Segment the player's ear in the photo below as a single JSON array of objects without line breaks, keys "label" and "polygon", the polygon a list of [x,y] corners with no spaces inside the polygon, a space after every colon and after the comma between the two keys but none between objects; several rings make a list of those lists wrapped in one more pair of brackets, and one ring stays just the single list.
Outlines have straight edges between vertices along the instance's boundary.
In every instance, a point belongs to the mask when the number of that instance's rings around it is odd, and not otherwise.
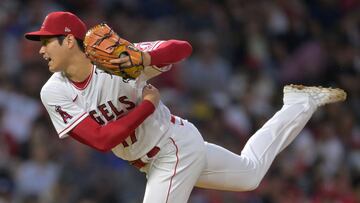
[{"label": "player's ear", "polygon": [[65,38],[65,40],[64,40],[66,44],[69,48],[73,48],[74,47],[76,43],[76,39],[75,38],[72,34],[68,34]]}]

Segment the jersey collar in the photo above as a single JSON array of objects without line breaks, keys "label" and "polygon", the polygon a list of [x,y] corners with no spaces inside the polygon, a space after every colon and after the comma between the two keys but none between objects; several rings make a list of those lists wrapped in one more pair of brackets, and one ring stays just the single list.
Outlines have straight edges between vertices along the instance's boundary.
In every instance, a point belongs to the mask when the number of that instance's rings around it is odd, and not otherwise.
[{"label": "jersey collar", "polygon": [[93,75],[94,69],[94,68],[93,66],[93,70],[92,70],[90,75],[83,81],[82,82],[78,82],[72,81],[70,79],[71,84],[77,89],[79,90],[83,90],[86,89],[86,88],[90,82]]}]

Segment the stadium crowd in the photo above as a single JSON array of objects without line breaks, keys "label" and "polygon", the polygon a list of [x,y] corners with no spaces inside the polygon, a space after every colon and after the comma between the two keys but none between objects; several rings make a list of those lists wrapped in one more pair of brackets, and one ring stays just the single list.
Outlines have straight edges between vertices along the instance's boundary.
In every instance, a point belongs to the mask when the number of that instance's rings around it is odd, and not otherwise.
[{"label": "stadium crowd", "polygon": [[172,70],[150,82],[160,89],[163,101],[169,106],[172,112],[195,123],[207,141],[219,144],[238,153],[252,134],[282,106],[282,86],[288,83],[340,87],[347,91],[348,97],[346,102],[319,109],[295,141],[278,156],[261,184],[254,192],[228,192],[194,189],[189,203],[235,203],[239,202],[260,203],[319,203],[332,202],[351,203],[360,202],[360,0],[214,0],[75,0],[0,0],[0,203],[140,203],[144,194],[145,175],[110,153],[100,153],[71,139],[59,139],[39,98],[40,89],[50,75],[46,62],[37,54],[41,44],[25,40],[23,36],[25,32],[38,29],[47,13],[62,10],[70,11],[81,17],[89,27],[105,21],[125,39],[134,42],[164,39],[181,39],[189,41],[194,48],[191,58],[173,66]]}]

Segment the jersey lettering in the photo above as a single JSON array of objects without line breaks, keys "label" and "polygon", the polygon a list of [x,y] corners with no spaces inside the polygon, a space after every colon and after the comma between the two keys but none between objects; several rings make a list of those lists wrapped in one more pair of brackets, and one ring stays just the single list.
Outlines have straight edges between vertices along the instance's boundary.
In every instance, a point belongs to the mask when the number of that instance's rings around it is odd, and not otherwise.
[{"label": "jersey lettering", "polygon": [[91,110],[89,113],[90,117],[100,125],[104,125],[105,123],[105,121],[99,116],[98,115],[96,111],[97,110]]},{"label": "jersey lettering", "polygon": [[98,106],[98,108],[107,121],[111,121],[115,116],[112,114],[108,114],[110,113],[108,109],[106,109],[106,105],[104,104],[102,104]]},{"label": "jersey lettering", "polygon": [[135,108],[135,104],[131,101],[128,100],[127,96],[120,96],[118,100],[119,102],[127,105],[126,109],[129,110]]},{"label": "jersey lettering", "polygon": [[[134,130],[129,137],[130,137],[131,143],[131,144],[135,144],[133,143],[137,142],[137,138]],[[130,145],[126,140],[122,142],[122,144],[124,147],[125,148],[129,146]]]},{"label": "jersey lettering", "polygon": [[[98,108],[90,111],[89,114],[93,120],[95,120],[99,125],[103,125],[107,122],[108,122],[112,120],[120,118],[125,112],[124,110],[119,108],[114,105],[112,101],[108,101],[96,107]],[[118,98],[119,103],[125,104],[125,109],[128,110],[134,109],[136,105],[125,96],[122,96]]]},{"label": "jersey lettering", "polygon": [[108,101],[108,103],[113,113],[114,112],[116,116],[117,117],[118,117],[124,113],[124,111],[122,110],[118,111],[114,105],[111,101]]},{"label": "jersey lettering", "polygon": [[135,144],[133,143],[137,142],[137,138],[135,132],[136,131],[133,131],[130,137],[131,139],[132,144]]},{"label": "jersey lettering", "polygon": [[65,124],[69,122],[66,120],[71,119],[74,117],[70,115],[66,112],[62,110],[60,106],[56,105],[55,107],[55,111],[58,113],[59,113],[63,120]]}]

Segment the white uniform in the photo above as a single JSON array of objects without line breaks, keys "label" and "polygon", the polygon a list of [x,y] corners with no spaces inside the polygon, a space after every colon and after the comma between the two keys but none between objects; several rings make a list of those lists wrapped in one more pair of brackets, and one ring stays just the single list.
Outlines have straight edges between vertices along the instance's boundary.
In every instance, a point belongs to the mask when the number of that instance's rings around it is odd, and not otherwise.
[{"label": "white uniform", "polygon": [[[138,81],[132,80],[124,82],[121,77],[114,76],[107,73],[94,67],[85,87],[80,89],[69,80],[60,72],[54,73],[43,87],[41,91],[41,97],[42,101],[50,115],[52,121],[58,133],[60,138],[64,138],[71,129],[89,115],[100,124],[103,125],[125,115],[130,110],[134,108],[141,101],[142,95],[142,90],[147,81],[141,81],[141,76]],[[139,158],[148,152],[164,138],[164,133],[168,130],[170,123],[170,112],[166,106],[160,102],[155,112],[146,119],[136,130],[135,137],[132,136],[126,139],[124,143],[120,144],[113,149],[113,152],[119,157],[125,160],[134,160]],[[160,45],[162,41],[151,42],[147,42],[135,45],[143,50],[151,50]],[[145,136],[145,134],[150,134],[153,136]]]},{"label": "white uniform", "polygon": [[[148,164],[140,170],[147,173],[148,179],[143,203],[186,203],[195,184],[199,187],[226,190],[244,191],[256,188],[270,166],[276,155],[288,145],[302,129],[317,107],[308,95],[303,95],[289,95],[284,97],[284,105],[256,134],[251,137],[240,155],[234,154],[221,147],[205,142],[196,127],[189,122],[177,117],[171,121],[170,111],[161,102],[157,108],[136,130],[135,137],[133,135],[126,139],[126,143],[119,144],[112,150],[119,157],[126,160],[134,160],[140,158]],[[41,90],[41,98],[60,137],[66,137],[67,133],[72,129],[88,115],[92,116],[97,122],[103,125],[122,116],[140,102],[142,89],[146,83],[140,79],[126,83],[119,77],[110,75],[94,68],[93,72],[84,88],[79,89],[60,73],[54,73]],[[161,42],[136,44],[139,49],[148,51],[157,47]],[[156,156],[149,159],[146,154],[157,145],[160,149]]]}]

